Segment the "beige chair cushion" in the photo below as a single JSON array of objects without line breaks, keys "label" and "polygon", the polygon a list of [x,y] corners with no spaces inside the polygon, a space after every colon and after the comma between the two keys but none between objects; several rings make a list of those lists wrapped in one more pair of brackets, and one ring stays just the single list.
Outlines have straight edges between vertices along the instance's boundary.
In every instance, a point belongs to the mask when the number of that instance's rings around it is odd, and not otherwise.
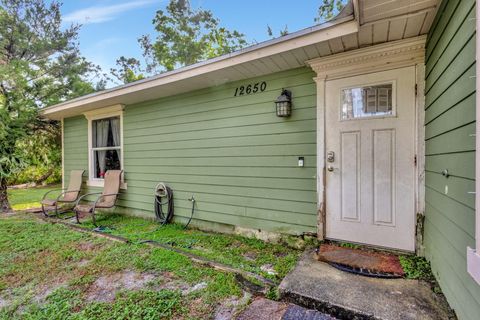
[{"label": "beige chair cushion", "polygon": [[85,170],[72,170],[70,173],[70,178],[68,187],[66,191],[76,191],[74,192],[67,192],[60,201],[71,202],[76,201],[79,195],[79,191],[77,191],[81,189],[82,182],[82,178]]},{"label": "beige chair cushion", "polygon": [[[115,194],[119,193],[120,186],[121,180],[122,170],[108,170],[105,175],[104,180],[104,189],[102,193],[103,195],[110,194]],[[114,206],[116,201],[117,195],[113,195],[109,196],[103,196],[101,200],[97,203],[97,207],[101,207],[106,208]]]}]

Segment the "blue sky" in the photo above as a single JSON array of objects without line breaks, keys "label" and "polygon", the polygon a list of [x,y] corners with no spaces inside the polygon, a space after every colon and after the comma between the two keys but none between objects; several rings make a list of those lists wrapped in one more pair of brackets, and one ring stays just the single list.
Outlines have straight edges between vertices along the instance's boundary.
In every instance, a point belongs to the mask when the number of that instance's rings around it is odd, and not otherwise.
[{"label": "blue sky", "polygon": [[[169,0],[64,0],[62,11],[64,23],[79,23],[83,25],[80,32],[80,47],[83,55],[90,61],[101,66],[106,72],[115,65],[115,60],[120,56],[141,58],[141,52],[136,39],[143,34],[155,34],[153,29],[152,20],[156,11],[165,7]],[[267,24],[277,33],[287,25],[290,32],[296,31],[313,25],[320,0],[302,0],[298,1],[286,0],[243,0],[239,1],[225,0],[191,0],[192,7],[200,7],[211,10],[216,17],[220,19],[221,25],[231,29],[235,29],[245,34],[249,42],[260,42],[268,39],[267,30]]]}]

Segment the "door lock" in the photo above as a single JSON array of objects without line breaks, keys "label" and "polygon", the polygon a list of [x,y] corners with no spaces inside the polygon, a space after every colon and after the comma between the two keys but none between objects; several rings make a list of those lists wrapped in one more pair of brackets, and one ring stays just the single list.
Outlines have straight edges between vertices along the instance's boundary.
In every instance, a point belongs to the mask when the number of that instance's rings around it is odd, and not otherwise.
[{"label": "door lock", "polygon": [[328,166],[327,169],[327,171],[332,172],[334,171],[334,167],[332,166]]},{"label": "door lock", "polygon": [[334,162],[335,160],[335,153],[333,151],[329,151],[327,154],[327,162]]}]

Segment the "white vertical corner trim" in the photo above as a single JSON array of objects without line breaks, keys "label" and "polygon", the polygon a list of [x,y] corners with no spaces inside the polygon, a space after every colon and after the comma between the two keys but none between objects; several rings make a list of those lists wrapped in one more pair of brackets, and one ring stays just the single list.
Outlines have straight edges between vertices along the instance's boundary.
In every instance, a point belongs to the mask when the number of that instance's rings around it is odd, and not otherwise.
[{"label": "white vertical corner trim", "polygon": [[417,108],[416,117],[416,175],[417,179],[416,188],[417,188],[416,195],[416,212],[424,214],[425,208],[425,126],[425,96],[424,92],[425,90],[425,63],[416,64],[416,110]]},{"label": "white vertical corner trim", "polygon": [[324,240],[326,228],[325,219],[325,211],[326,207],[325,202],[325,139],[325,101],[326,79],[325,77],[320,76],[313,79],[316,83],[317,107],[317,140],[316,138],[317,146],[317,172],[316,176],[317,180],[317,215],[318,213],[317,222],[317,238],[320,240]]},{"label": "white vertical corner trim", "polygon": [[[467,268],[468,272],[477,283],[480,284],[480,206],[480,134],[480,95],[477,93],[480,92],[480,85],[479,81],[480,71],[480,67],[477,62],[476,69],[476,93],[477,91],[476,100],[476,158],[476,179],[475,186],[476,190],[475,197],[475,241],[475,249],[467,247]],[[476,0],[476,30],[480,29],[480,10],[480,1]],[[478,32],[476,34],[476,60],[480,60],[480,36]]]},{"label": "white vertical corner trim", "polygon": [[64,118],[62,118],[61,121],[61,166],[62,184],[62,189],[66,188],[65,187],[65,156],[64,145],[65,147],[64,140]]},{"label": "white vertical corner trim", "polygon": [[[112,117],[119,116],[120,120],[120,159],[121,169],[124,170],[124,150],[123,117],[124,105],[118,105],[94,110],[89,112],[85,112],[84,115],[86,117],[88,124],[88,176],[87,185],[91,187],[104,187],[104,179],[99,179],[94,177],[93,172],[94,172],[93,167],[94,159],[93,161],[92,142],[92,121],[95,120]],[[120,189],[127,189],[127,183],[123,179],[123,174]]]}]

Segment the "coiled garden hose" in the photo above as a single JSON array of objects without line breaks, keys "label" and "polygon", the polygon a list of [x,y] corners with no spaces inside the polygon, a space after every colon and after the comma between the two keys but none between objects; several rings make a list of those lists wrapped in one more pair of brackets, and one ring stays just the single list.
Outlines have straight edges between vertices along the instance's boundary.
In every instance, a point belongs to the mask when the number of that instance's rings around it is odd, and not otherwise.
[{"label": "coiled garden hose", "polygon": [[[172,220],[174,213],[174,209],[173,192],[171,188],[167,186],[163,183],[159,183],[155,189],[155,197],[154,204],[155,214],[158,221],[163,225],[167,224]],[[165,213],[163,208],[166,204],[167,208]]]}]

